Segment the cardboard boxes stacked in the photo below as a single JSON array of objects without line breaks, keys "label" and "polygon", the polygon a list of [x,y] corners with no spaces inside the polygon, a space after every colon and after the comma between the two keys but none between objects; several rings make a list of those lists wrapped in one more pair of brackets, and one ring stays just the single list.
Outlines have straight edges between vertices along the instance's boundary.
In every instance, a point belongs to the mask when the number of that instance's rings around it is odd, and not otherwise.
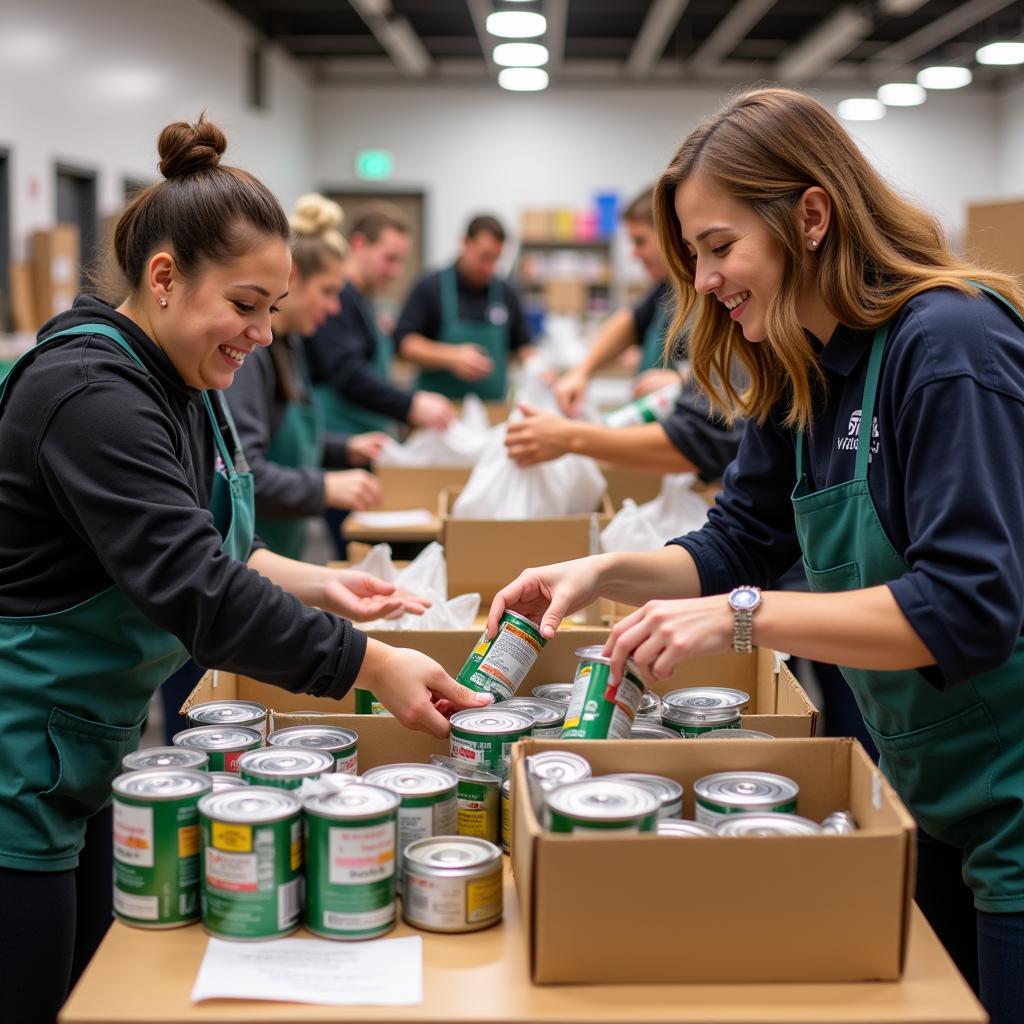
[{"label": "cardboard boxes stacked", "polygon": [[80,282],[80,243],[78,226],[63,224],[54,228],[34,232],[31,239],[31,273],[33,298],[37,327],[41,325],[58,313],[70,308],[79,290]]}]

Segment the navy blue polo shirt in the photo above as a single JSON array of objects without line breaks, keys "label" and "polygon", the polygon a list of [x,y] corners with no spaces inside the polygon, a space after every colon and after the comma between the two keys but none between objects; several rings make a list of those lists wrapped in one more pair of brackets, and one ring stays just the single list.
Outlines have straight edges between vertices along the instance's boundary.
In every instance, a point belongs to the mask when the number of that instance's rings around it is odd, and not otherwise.
[{"label": "navy blue polo shirt", "polygon": [[[940,287],[911,299],[893,320],[882,361],[867,483],[884,532],[910,569],[888,585],[904,614],[936,659],[938,669],[925,672],[938,686],[952,686],[1006,662],[1024,624],[1024,330],[1005,307],[991,298]],[[771,586],[800,556],[790,497],[795,481],[795,433],[781,424],[786,412],[780,404],[763,424],[748,423],[736,459],[725,473],[723,490],[703,529],[672,541],[688,549],[696,561],[704,594],[723,593],[743,583]],[[872,334],[839,326],[818,356],[827,381],[824,393],[817,389],[816,414],[804,452],[813,490],[849,481],[854,473],[861,404]]]}]

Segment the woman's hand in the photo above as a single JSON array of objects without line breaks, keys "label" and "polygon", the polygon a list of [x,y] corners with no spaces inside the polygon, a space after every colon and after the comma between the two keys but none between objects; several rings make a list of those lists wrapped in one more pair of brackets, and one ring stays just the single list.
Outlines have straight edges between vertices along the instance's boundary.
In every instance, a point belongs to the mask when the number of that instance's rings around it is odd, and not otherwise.
[{"label": "woman's hand", "polygon": [[560,408],[565,415],[570,417],[577,416],[581,411],[589,377],[580,367],[576,367],[563,374],[554,385],[553,390]]},{"label": "woman's hand", "polygon": [[568,420],[555,414],[538,411],[521,402],[519,408],[523,414],[523,419],[509,422],[506,427],[505,444],[510,458],[523,467],[549,461],[565,454],[568,450],[569,433],[572,428]]},{"label": "woman's hand", "polygon": [[638,399],[661,389],[671,384],[679,384],[682,378],[678,371],[665,368],[652,368],[639,374],[633,381],[633,398]]},{"label": "woman's hand", "polygon": [[382,432],[370,432],[351,436],[346,444],[346,454],[350,463],[364,466],[376,461],[384,447],[391,439],[388,435]]},{"label": "woman's hand", "polygon": [[408,416],[408,423],[412,426],[422,428],[444,429],[448,427],[457,415],[453,403],[445,397],[437,393],[424,391],[417,391],[413,397]]},{"label": "woman's hand", "polygon": [[670,677],[679,663],[686,658],[723,653],[732,649],[734,626],[734,614],[725,594],[708,597],[679,600],[656,600],[648,602],[613,627],[605,644],[603,653],[611,658],[611,674],[613,683],[621,679],[627,659],[632,658],[643,676],[656,680]]},{"label": "woman's hand", "polygon": [[358,686],[372,691],[377,698],[404,726],[443,737],[450,733],[449,716],[459,709],[485,706],[493,701],[491,695],[471,690],[452,679],[441,666],[422,653],[410,649],[396,648],[372,639],[367,641],[367,651],[357,679]]},{"label": "woman's hand", "polygon": [[382,496],[382,487],[380,481],[370,473],[360,469],[333,471],[324,474],[324,498],[326,507],[357,510],[366,510],[374,507],[380,503]]},{"label": "woman's hand", "polygon": [[367,573],[354,570],[336,570],[323,583],[324,609],[356,621],[369,621],[409,613],[420,616],[432,604],[429,600],[398,588],[393,584],[379,580]]}]

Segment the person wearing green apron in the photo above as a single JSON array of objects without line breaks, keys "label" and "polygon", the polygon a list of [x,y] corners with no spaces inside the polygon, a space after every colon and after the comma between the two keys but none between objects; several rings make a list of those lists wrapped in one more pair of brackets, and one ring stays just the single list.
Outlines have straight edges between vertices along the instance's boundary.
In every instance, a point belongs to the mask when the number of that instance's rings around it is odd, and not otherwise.
[{"label": "person wearing green apron", "polygon": [[401,357],[421,367],[417,386],[457,399],[472,393],[487,401],[503,402],[508,394],[508,359],[513,352],[522,358],[527,355],[531,336],[516,293],[508,282],[496,278],[496,268],[505,240],[505,229],[495,217],[478,215],[469,222],[456,264],[423,276],[415,285],[399,317],[395,337]]},{"label": "person wearing green apron", "polygon": [[[886,775],[919,824],[916,899],[995,1024],[1018,1022],[1024,1005],[1024,360],[1024,293],[1016,280],[958,259],[948,248],[934,218],[905,199],[880,177],[833,115],[815,100],[791,89],[757,89],[741,95],[693,129],[655,186],[656,222],[679,302],[677,320],[691,317],[690,351],[694,376],[720,409],[749,417],[740,450],[705,527],[650,553],[602,556],[527,571],[495,596],[488,632],[506,606],[539,619],[545,635],[566,615],[601,595],[642,607],[612,628],[606,647],[615,677],[631,655],[642,672],[664,680],[683,658],[763,646],[837,664],[856,698]],[[768,591],[797,557],[802,561],[811,592]],[[752,384],[742,393],[726,386],[737,363]]]},{"label": "person wearing green apron", "polygon": [[191,655],[200,663],[254,676],[310,697],[340,697],[359,679],[407,725],[446,735],[445,713],[481,703],[426,656],[371,641],[335,612],[391,601],[389,593],[361,592],[331,570],[279,558],[253,538],[252,479],[222,392],[253,349],[271,342],[271,314],[285,297],[291,261],[287,217],[266,187],[242,170],[218,166],[227,141],[216,126],[202,118],[165,127],[159,143],[163,181],[138,195],[118,221],[113,246],[127,296],[118,308],[86,295],[44,327],[38,344],[17,363],[0,390],[0,908],[0,983],[5,1021],[50,1022],[111,921],[111,785],[124,755],[137,747],[149,700],[161,682]]}]

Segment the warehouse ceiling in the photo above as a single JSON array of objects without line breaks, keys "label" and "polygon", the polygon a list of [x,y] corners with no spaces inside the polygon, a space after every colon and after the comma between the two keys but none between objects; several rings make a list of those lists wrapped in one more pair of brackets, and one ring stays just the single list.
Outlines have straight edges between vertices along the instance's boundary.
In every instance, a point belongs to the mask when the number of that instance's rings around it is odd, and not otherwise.
[{"label": "warehouse ceiling", "polygon": [[491,53],[498,40],[488,35],[483,23],[492,10],[536,10],[547,18],[547,32],[541,40],[552,54],[548,67],[553,81],[625,84],[672,80],[730,82],[770,79],[819,85],[861,83],[869,87],[894,78],[907,78],[929,64],[968,64],[979,84],[998,84],[1021,77],[1021,68],[984,67],[974,63],[975,49],[993,40],[1024,40],[1024,0],[878,0],[855,3],[833,3],[816,0],[540,0],[513,3],[509,0],[220,0],[256,27],[266,39],[285,47],[322,81],[417,81],[448,83],[495,79]]}]

